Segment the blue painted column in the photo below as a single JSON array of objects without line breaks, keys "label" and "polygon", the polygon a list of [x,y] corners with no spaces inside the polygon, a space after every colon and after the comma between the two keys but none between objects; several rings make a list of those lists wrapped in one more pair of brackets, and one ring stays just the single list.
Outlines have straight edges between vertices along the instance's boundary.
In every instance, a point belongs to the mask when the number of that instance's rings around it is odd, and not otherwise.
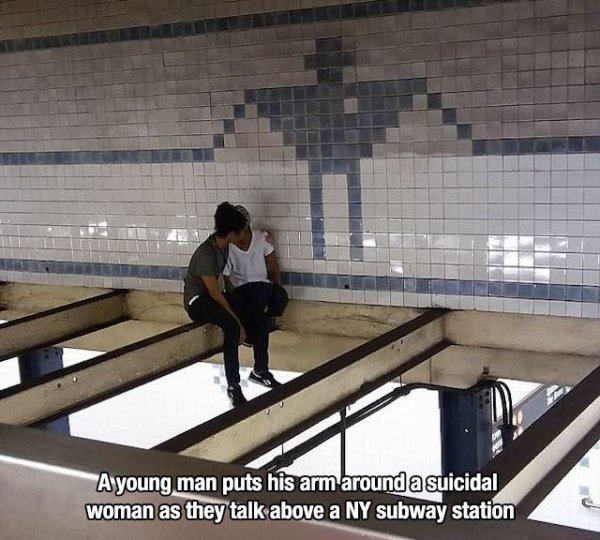
[{"label": "blue painted column", "polygon": [[[33,382],[40,377],[48,373],[63,369],[63,349],[58,347],[48,347],[39,350],[21,355],[18,359],[21,382],[26,383]],[[44,424],[41,429],[59,434],[70,435],[70,428],[68,416]]]},{"label": "blue painted column", "polygon": [[454,474],[461,475],[467,472],[474,473],[482,469],[492,458],[492,420],[491,389],[481,389],[468,393],[463,393],[447,391],[440,391],[440,413],[442,456],[442,475]]}]

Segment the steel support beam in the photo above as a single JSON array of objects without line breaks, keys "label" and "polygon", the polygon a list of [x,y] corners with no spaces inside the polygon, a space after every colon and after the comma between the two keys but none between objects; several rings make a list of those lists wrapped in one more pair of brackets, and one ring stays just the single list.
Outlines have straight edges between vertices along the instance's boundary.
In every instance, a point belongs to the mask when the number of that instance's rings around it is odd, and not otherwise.
[{"label": "steel support beam", "polygon": [[441,391],[439,397],[442,452],[442,475],[462,475],[467,472],[475,473],[488,463],[492,457],[492,416],[491,395],[493,390],[489,388],[483,388],[466,393],[447,390]]},{"label": "steel support beam", "polygon": [[0,325],[0,361],[68,340],[128,319],[125,312],[125,297],[126,291],[112,291],[103,294],[10,321]]},{"label": "steel support beam", "polygon": [[[344,411],[346,407],[353,404],[383,385],[401,377],[404,372],[412,366],[417,366],[445,350],[450,344],[443,339],[431,347],[407,360],[394,369],[375,379],[362,385],[357,391],[347,395],[338,401],[317,412],[305,420],[283,431],[278,435],[271,437],[262,444],[238,458],[233,462],[244,465],[253,461],[273,449],[281,445],[320,422],[337,413]],[[170,441],[158,446],[158,448],[169,447]]]},{"label": "steel support beam", "polygon": [[28,425],[46,422],[71,413],[145,383],[204,358],[220,352],[222,343],[222,332],[211,326],[191,323],[61,370],[40,378],[30,384],[17,385],[0,392],[0,422],[9,424]]},{"label": "steel support beam", "polygon": [[516,508],[517,514],[524,517],[530,514],[534,511],[566,475],[570,472],[600,438],[600,420],[586,436],[581,439],[564,457],[559,463],[547,472],[545,476],[536,484],[520,502]]},{"label": "steel support beam", "polygon": [[[19,370],[21,383],[30,384],[38,378],[50,373],[63,369],[63,349],[59,347],[47,347],[31,353],[26,353],[18,358]],[[68,416],[56,420],[45,425],[44,430],[65,435],[70,435],[70,428]]]},{"label": "steel support beam", "polygon": [[299,426],[304,425],[322,413],[338,406],[360,390],[403,366],[407,370],[417,365],[413,359],[443,341],[443,318],[446,310],[430,310],[417,317],[329,361],[282,386],[253,400],[246,405],[228,412],[161,444],[156,448],[192,456],[227,462],[236,461]]},{"label": "steel support beam", "polygon": [[448,501],[467,499],[472,502],[480,502],[493,496],[493,500],[498,503],[509,503],[517,505],[527,497],[535,497],[537,486],[541,485],[548,472],[559,465],[569,454],[596,426],[600,417],[600,366],[592,372],[527,429],[504,451],[493,460],[481,472],[486,475],[497,474],[499,490],[495,493],[474,493],[453,495]]},{"label": "steel support beam", "polygon": [[127,493],[117,498],[114,493],[95,492],[100,472],[108,471],[112,476],[216,477],[219,486],[224,476],[242,476],[248,473],[265,475],[236,465],[218,463],[160,452],[139,449],[83,439],[64,437],[20,427],[0,425],[0,474],[1,484],[2,540],[19,540],[44,537],[48,538],[101,540],[111,537],[135,540],[158,540],[175,537],[182,540],[203,538],[259,540],[280,536],[288,540],[368,540],[398,538],[409,540],[463,540],[467,538],[538,540],[590,540],[596,537],[596,533],[527,520],[505,521],[447,520],[441,525],[425,520],[376,520],[371,513],[368,520],[307,521],[231,520],[228,511],[221,525],[214,525],[210,520],[88,521],[84,507],[85,503],[151,503],[157,508],[159,504],[185,504],[185,499],[195,499],[199,504],[256,501],[268,506],[284,500],[290,504],[321,504],[327,507],[336,504],[345,509],[345,501],[368,500],[376,504],[396,504],[399,500],[411,504],[426,504],[426,501],[370,492],[359,493],[329,492],[236,492],[225,498],[218,492],[193,492],[162,497],[155,493]]}]

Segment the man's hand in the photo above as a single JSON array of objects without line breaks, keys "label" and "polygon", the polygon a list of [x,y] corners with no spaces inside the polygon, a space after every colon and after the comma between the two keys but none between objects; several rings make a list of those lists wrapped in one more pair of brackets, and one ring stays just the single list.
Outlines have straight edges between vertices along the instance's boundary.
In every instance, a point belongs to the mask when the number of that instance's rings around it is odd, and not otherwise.
[{"label": "man's hand", "polygon": [[266,230],[261,232],[263,233],[266,242],[272,245],[274,245],[274,240],[273,236],[271,232]]},{"label": "man's hand", "polygon": [[217,277],[212,276],[201,276],[202,279],[212,299],[216,302],[232,316],[238,324],[240,328],[239,342],[242,343],[247,340],[247,335],[244,327],[238,317],[229,304],[226,298],[219,288]]}]

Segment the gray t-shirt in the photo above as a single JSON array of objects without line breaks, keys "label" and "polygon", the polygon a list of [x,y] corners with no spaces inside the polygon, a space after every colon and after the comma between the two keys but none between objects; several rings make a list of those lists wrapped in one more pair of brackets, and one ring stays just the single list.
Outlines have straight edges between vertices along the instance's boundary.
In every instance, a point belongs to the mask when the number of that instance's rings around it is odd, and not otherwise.
[{"label": "gray t-shirt", "polygon": [[213,276],[219,279],[225,266],[228,255],[228,246],[222,251],[216,243],[213,235],[211,235],[198,247],[192,256],[184,279],[184,302],[187,310],[190,300],[196,296],[203,297],[209,296],[208,291],[203,281],[201,276]]}]

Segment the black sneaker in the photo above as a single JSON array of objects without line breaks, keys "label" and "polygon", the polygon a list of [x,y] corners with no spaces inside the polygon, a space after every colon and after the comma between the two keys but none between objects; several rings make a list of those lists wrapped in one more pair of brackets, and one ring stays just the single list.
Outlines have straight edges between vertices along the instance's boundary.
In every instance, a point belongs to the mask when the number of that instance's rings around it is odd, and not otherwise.
[{"label": "black sneaker", "polygon": [[227,395],[231,402],[234,408],[236,407],[247,403],[247,400],[243,394],[240,386],[239,385],[227,388]]},{"label": "black sneaker", "polygon": [[281,386],[281,383],[276,380],[270,371],[258,373],[253,369],[249,376],[249,380],[256,383],[269,388],[273,388]]}]

